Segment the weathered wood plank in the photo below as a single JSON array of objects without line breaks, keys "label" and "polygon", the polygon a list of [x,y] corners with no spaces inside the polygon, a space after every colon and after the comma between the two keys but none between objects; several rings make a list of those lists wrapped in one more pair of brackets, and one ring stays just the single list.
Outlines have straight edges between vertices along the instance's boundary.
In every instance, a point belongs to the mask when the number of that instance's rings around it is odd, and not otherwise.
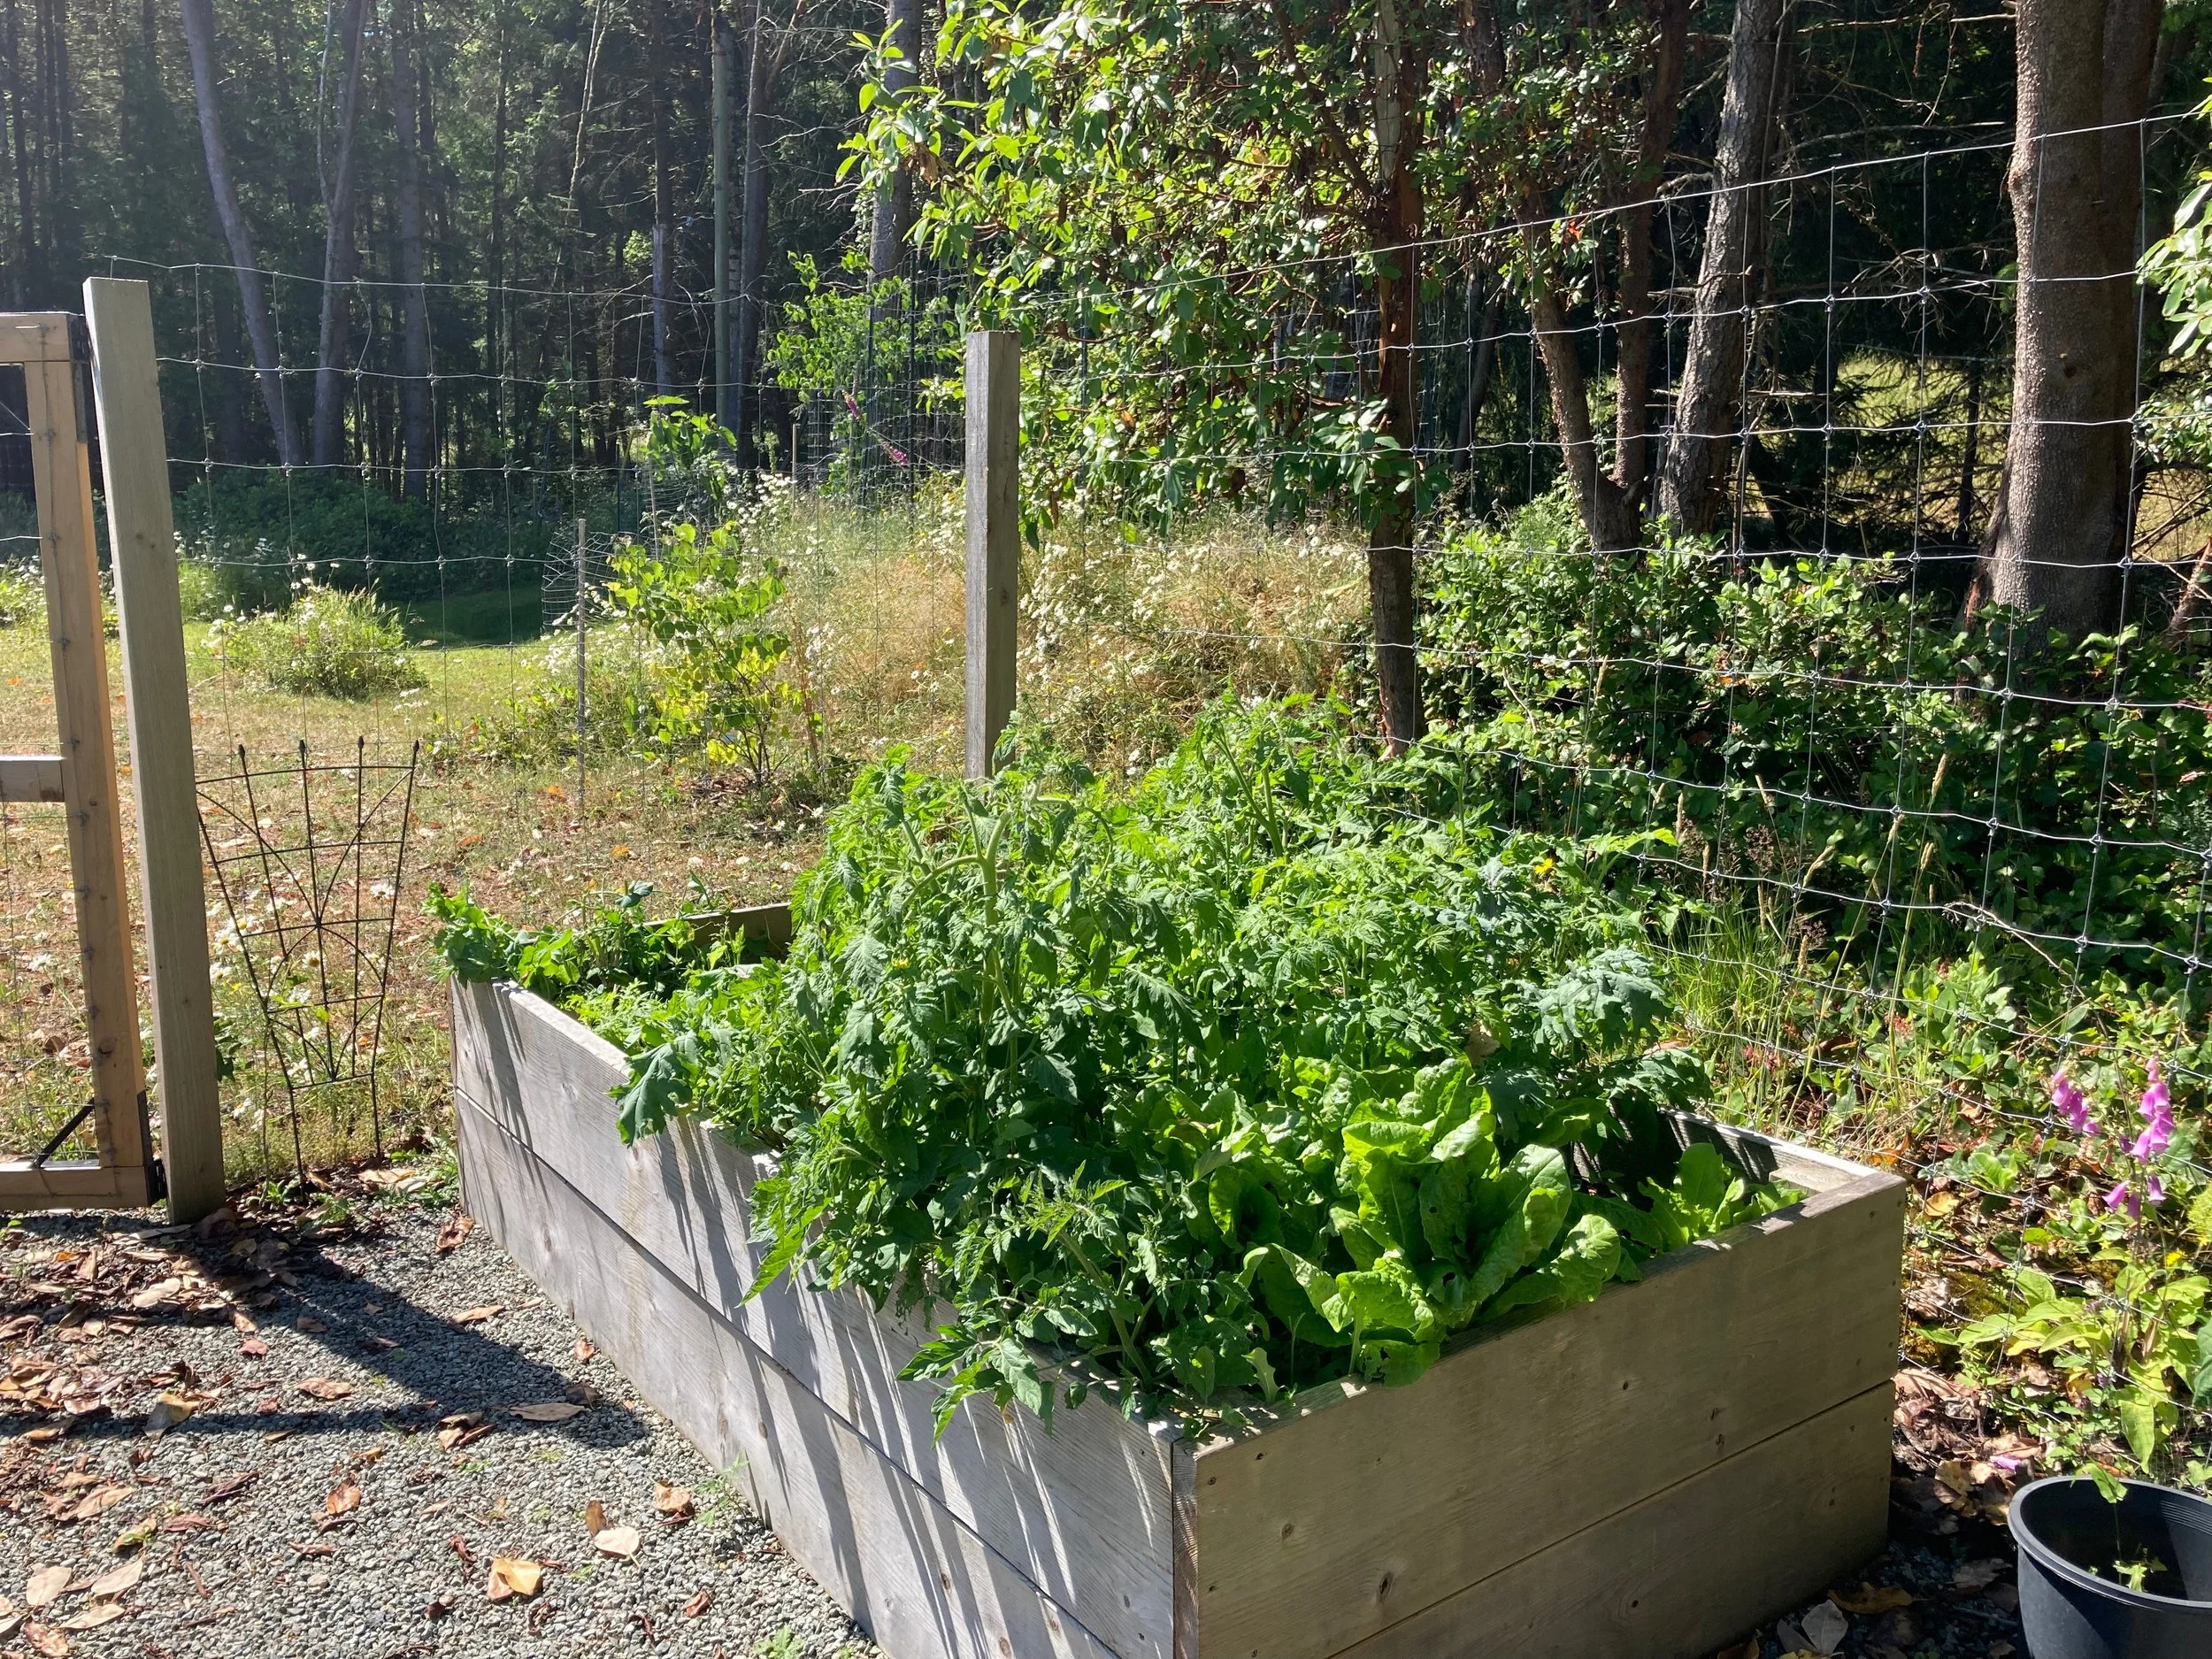
[{"label": "weathered wood plank", "polygon": [[136,1170],[147,1164],[144,1086],[104,642],[96,550],[88,452],[89,424],[65,316],[50,312],[16,319],[19,340],[36,334],[43,342],[24,372],[69,849],[91,1065],[92,1123],[102,1164]]},{"label": "weathered wood plank", "polygon": [[975,331],[967,335],[964,368],[965,457],[966,772],[971,778],[987,777],[997,741],[1015,706],[1020,534],[1018,491],[1020,336],[1016,331]]},{"label": "weathered wood plank", "polygon": [[[1884,1383],[1894,1371],[1904,1188],[1893,1177],[1869,1172],[1753,1225],[1660,1259],[1640,1285],[1617,1285],[1594,1302],[1475,1337],[1408,1388],[1338,1388],[1291,1411],[1256,1415],[1250,1432],[1198,1448],[1188,1518],[1202,1580],[1190,1593],[1197,1628],[1179,1631],[1179,1655],[1261,1655],[1275,1659],[1333,1655],[1601,1520],[1640,1494],[1659,1491]],[[1346,1502],[1351,1491],[1389,1494],[1386,1502]]]},{"label": "weathered wood plank", "polygon": [[148,1202],[148,1177],[145,1169],[113,1169],[93,1162],[54,1162],[34,1167],[26,1160],[0,1161],[0,1212],[23,1212],[53,1208],[92,1206],[134,1208]]},{"label": "weathered wood plank", "polygon": [[0,803],[59,803],[63,801],[62,764],[58,756],[0,755]]},{"label": "weathered wood plank", "polygon": [[149,291],[143,281],[92,278],[84,286],[92,345],[132,766],[165,1171],[171,1218],[195,1222],[223,1204],[226,1190],[217,1048],[211,989],[205,894],[186,658],[166,452]]},{"label": "weathered wood plank", "polygon": [[898,1372],[928,1333],[926,1319],[876,1312],[854,1293],[804,1290],[784,1281],[747,1302],[763,1248],[749,1238],[749,1193],[764,1164],[697,1123],[680,1123],[632,1148],[619,1144],[609,1092],[627,1076],[620,1051],[543,1001],[508,988],[455,987],[456,1087],[510,1133],[570,1182],[651,1256],[1098,1636],[1126,1659],[1168,1653],[1173,1637],[1170,1433],[1125,1421],[1100,1397],[1046,1429],[1025,1411],[1004,1417],[982,1400],[967,1403],[939,1438],[933,1429],[934,1386],[899,1380]]},{"label": "weathered wood plank", "polygon": [[1891,1386],[1885,1384],[1660,1492],[1376,1634],[1335,1659],[1691,1659],[1781,1613],[1806,1606],[1881,1549],[1886,1540]]},{"label": "weathered wood plank", "polygon": [[465,1094],[456,1102],[463,1165],[470,1208],[532,1277],[565,1306],[638,1387],[719,1466],[737,1469],[749,1497],[800,1562],[897,1659],[1117,1659],[1117,1655],[853,1428],[832,1412]]}]

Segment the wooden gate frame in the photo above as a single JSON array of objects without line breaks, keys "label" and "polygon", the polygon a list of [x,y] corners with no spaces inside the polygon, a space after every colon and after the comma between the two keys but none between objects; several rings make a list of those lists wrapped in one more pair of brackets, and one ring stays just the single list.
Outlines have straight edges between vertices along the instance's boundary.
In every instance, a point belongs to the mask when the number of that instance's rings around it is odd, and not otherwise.
[{"label": "wooden gate frame", "polygon": [[0,1211],[68,1207],[138,1207],[163,1195],[162,1168],[150,1156],[132,937],[124,879],[124,854],[95,535],[88,445],[95,413],[90,378],[90,343],[83,319],[61,312],[0,314],[0,362],[23,367],[59,745],[57,755],[0,757],[0,802],[59,802],[65,809],[90,1057],[88,1114],[99,1154],[96,1161],[57,1163],[33,1157],[0,1161]]}]

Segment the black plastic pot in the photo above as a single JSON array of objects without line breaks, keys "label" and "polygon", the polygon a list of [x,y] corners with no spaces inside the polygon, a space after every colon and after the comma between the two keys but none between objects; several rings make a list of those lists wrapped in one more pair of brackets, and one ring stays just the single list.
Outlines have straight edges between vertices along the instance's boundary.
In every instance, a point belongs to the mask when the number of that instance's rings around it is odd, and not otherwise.
[{"label": "black plastic pot", "polygon": [[[2086,1478],[2050,1478],[2034,1481],[2013,1496],[2008,1517],[2017,1543],[2020,1609],[2030,1659],[2206,1659],[2212,1655],[2212,1502],[2148,1483],[2123,1482],[2124,1498],[2115,1505]],[[2129,1589],[2115,1563],[2147,1560],[2161,1563],[2141,1591]]]}]

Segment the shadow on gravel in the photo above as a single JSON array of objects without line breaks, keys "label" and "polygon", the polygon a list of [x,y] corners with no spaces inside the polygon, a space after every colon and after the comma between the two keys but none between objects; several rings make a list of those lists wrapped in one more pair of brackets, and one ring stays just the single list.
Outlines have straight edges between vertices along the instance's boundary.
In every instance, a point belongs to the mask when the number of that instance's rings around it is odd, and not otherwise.
[{"label": "shadow on gravel", "polygon": [[[373,1225],[333,1236],[268,1218],[171,1230],[142,1212],[103,1215],[50,1213],[23,1217],[0,1235],[0,1326],[35,1315],[40,1325],[7,1333],[15,1340],[65,1342],[70,1328],[126,1320],[148,1335],[167,1329],[218,1336],[235,1326],[239,1342],[280,1340],[265,1356],[241,1350],[219,1405],[212,1402],[167,1432],[179,1436],[236,1433],[283,1437],[434,1427],[442,1417],[472,1412],[505,1429],[529,1428],[599,1447],[617,1447],[649,1437],[634,1411],[595,1396],[557,1367],[531,1357],[490,1333],[489,1323],[529,1310],[500,1309],[488,1319],[465,1323],[426,1303],[425,1286],[404,1282],[440,1274],[449,1258],[395,1240],[389,1278],[362,1271],[326,1253],[326,1245],[373,1259],[381,1229]],[[397,1402],[340,1398],[318,1406],[300,1403],[301,1384],[325,1373],[341,1380],[363,1371],[411,1397]],[[127,1439],[144,1432],[141,1417],[62,1411],[37,1414],[65,1417],[72,1440]],[[77,1263],[42,1279],[35,1268],[8,1271],[21,1256],[45,1248],[93,1252],[96,1271],[86,1280]],[[566,1404],[594,1407],[558,1423],[516,1420],[514,1407]],[[310,1362],[295,1345],[304,1342],[329,1357]],[[262,1405],[243,1410],[233,1402],[258,1397]],[[157,1379],[116,1379],[127,1387]]]}]

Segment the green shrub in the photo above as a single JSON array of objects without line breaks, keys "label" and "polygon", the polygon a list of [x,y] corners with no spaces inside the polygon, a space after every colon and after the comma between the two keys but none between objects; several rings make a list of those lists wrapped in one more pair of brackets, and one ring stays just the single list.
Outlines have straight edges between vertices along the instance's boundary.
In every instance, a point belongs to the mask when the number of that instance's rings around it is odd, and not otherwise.
[{"label": "green shrub", "polygon": [[42,578],[36,564],[0,563],[0,629],[42,623],[45,615]]},{"label": "green shrub", "polygon": [[227,616],[210,628],[206,646],[233,671],[251,674],[278,691],[360,700],[428,683],[409,653],[398,616],[372,595],[302,582],[286,610],[252,617]]},{"label": "green shrub", "polygon": [[1806,909],[1844,936],[1900,949],[1912,926],[2035,932],[2067,949],[2085,931],[2091,956],[2108,960],[2117,944],[2131,971],[2177,979],[2193,949],[2203,849],[2212,840],[2212,675],[2144,629],[2032,646],[2018,618],[1992,607],[1962,622],[1949,599],[1918,595],[1888,560],[1724,557],[1702,543],[1664,544],[1650,554],[1594,556],[1563,502],[1540,502],[1503,529],[1467,534],[1425,561],[1424,643],[1434,710],[1461,726],[1455,741],[1476,779],[1531,823],[1569,833],[1670,832],[1689,873],[1808,886]]}]

